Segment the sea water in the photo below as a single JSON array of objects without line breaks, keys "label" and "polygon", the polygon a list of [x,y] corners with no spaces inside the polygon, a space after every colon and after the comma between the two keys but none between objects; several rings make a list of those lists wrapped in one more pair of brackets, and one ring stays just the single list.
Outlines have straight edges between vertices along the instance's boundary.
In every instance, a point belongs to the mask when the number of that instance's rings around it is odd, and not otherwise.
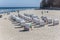
[{"label": "sea water", "polygon": [[37,7],[0,7],[0,15],[2,13],[13,12],[17,11],[17,10],[21,11],[22,10],[33,9],[33,10],[39,8]]}]

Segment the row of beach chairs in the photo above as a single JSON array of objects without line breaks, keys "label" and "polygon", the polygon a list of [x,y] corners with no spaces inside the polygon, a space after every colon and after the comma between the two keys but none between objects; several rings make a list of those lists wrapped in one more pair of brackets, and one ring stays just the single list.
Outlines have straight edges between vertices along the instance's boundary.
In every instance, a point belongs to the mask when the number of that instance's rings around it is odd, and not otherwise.
[{"label": "row of beach chairs", "polygon": [[[35,25],[44,26],[47,24],[50,25],[48,24],[55,26],[53,25],[58,25],[59,24],[59,20],[57,19],[55,19],[49,18],[45,16],[41,16],[41,19],[37,16],[33,14],[29,14],[23,13],[25,14],[19,14],[16,16],[17,15],[13,15],[9,16],[12,17],[10,18],[21,24],[21,26],[24,26],[24,30],[29,30],[29,28],[32,28],[32,23],[29,22],[33,22]],[[28,22],[27,23],[27,21],[28,21]]]}]

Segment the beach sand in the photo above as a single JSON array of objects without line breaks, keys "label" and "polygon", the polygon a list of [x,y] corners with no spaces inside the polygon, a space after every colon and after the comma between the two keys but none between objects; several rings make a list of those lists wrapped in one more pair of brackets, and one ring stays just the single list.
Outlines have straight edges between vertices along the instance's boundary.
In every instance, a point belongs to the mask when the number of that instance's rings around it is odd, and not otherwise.
[{"label": "beach sand", "polygon": [[[4,16],[1,18],[0,19],[0,40],[60,40],[60,24],[55,26],[50,26],[46,25],[42,27],[38,28],[33,28],[32,32],[31,30],[27,32],[20,32],[20,30],[24,29],[22,28],[16,28],[14,27],[19,27],[21,26],[17,26],[10,21],[9,19],[9,15],[5,14],[1,14]],[[60,22],[60,11],[58,10],[44,10],[43,9],[44,13],[44,17],[45,16],[53,18],[53,19],[58,18]],[[40,18],[42,16],[41,11],[43,10],[25,10],[26,11],[20,11],[20,14],[26,13],[29,14],[34,14],[38,16]],[[12,14],[17,15],[18,13],[17,12],[13,12],[13,14],[11,11],[10,16]],[[48,13],[45,12],[48,11]]]}]

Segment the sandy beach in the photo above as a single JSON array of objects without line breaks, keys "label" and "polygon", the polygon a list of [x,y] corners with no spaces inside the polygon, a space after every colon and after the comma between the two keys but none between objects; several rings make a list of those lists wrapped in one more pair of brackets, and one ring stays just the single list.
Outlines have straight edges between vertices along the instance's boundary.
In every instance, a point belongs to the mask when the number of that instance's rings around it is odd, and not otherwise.
[{"label": "sandy beach", "polygon": [[[55,26],[50,26],[46,25],[42,27],[38,28],[33,28],[32,32],[31,30],[27,32],[18,32],[24,28],[16,28],[14,27],[19,27],[21,26],[17,26],[14,24],[9,20],[9,16],[12,14],[17,15],[18,13],[17,12],[13,12],[13,14],[11,11],[10,15],[5,14],[1,14],[2,16],[2,18],[0,18],[0,40],[60,40],[60,24]],[[44,11],[44,16],[50,17],[54,19],[54,18],[58,18],[60,23],[60,10],[47,10],[43,10]],[[40,18],[42,16],[41,12],[42,10],[25,10],[18,12],[21,14],[27,13],[28,14],[34,14],[38,16]],[[47,11],[49,12],[47,13],[46,11]]]}]

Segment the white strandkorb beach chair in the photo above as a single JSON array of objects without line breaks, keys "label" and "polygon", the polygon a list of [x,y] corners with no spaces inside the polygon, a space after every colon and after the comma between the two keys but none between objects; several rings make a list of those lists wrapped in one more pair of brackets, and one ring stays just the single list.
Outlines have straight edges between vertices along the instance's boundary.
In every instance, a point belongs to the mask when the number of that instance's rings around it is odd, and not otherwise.
[{"label": "white strandkorb beach chair", "polygon": [[23,14],[19,14],[19,17],[24,19],[24,15]]},{"label": "white strandkorb beach chair", "polygon": [[53,25],[58,25],[59,24],[59,20],[58,19],[54,19],[53,21]]},{"label": "white strandkorb beach chair", "polygon": [[30,23],[25,23],[24,26],[24,30],[30,31],[29,30],[31,27],[32,29],[32,24]]},{"label": "white strandkorb beach chair", "polygon": [[14,20],[16,19],[16,16],[15,15],[11,15],[10,18]]},{"label": "white strandkorb beach chair", "polygon": [[45,25],[45,22],[43,20],[35,18],[33,18],[33,22],[38,25],[43,26]]},{"label": "white strandkorb beach chair", "polygon": [[26,16],[33,18],[39,18],[39,17],[33,14],[23,14]]},{"label": "white strandkorb beach chair", "polygon": [[47,23],[50,24],[51,24],[53,20],[51,19],[53,18],[47,18]]},{"label": "white strandkorb beach chair", "polygon": [[31,19],[35,18],[39,19],[39,17],[35,15],[30,16],[33,18]]},{"label": "white strandkorb beach chair", "polygon": [[24,24],[25,22],[25,20],[13,15],[12,14],[11,18],[14,19],[17,23]]},{"label": "white strandkorb beach chair", "polygon": [[46,24],[51,24],[52,22],[52,18],[44,16],[40,17],[43,18],[41,19],[45,21],[44,22],[48,23]]},{"label": "white strandkorb beach chair", "polygon": [[45,26],[45,22],[42,20],[40,20],[40,26]]},{"label": "white strandkorb beach chair", "polygon": [[46,22],[47,18],[46,16],[41,16],[41,19],[45,21],[43,22]]},{"label": "white strandkorb beach chair", "polygon": [[31,17],[33,14],[28,14],[24,13],[25,16]]},{"label": "white strandkorb beach chair", "polygon": [[27,21],[32,21],[32,18],[29,17],[24,15],[24,14],[21,15],[20,13],[20,17],[26,20]]},{"label": "white strandkorb beach chair", "polygon": [[36,24],[39,24],[40,23],[40,19],[34,18],[33,18],[32,22]]}]

